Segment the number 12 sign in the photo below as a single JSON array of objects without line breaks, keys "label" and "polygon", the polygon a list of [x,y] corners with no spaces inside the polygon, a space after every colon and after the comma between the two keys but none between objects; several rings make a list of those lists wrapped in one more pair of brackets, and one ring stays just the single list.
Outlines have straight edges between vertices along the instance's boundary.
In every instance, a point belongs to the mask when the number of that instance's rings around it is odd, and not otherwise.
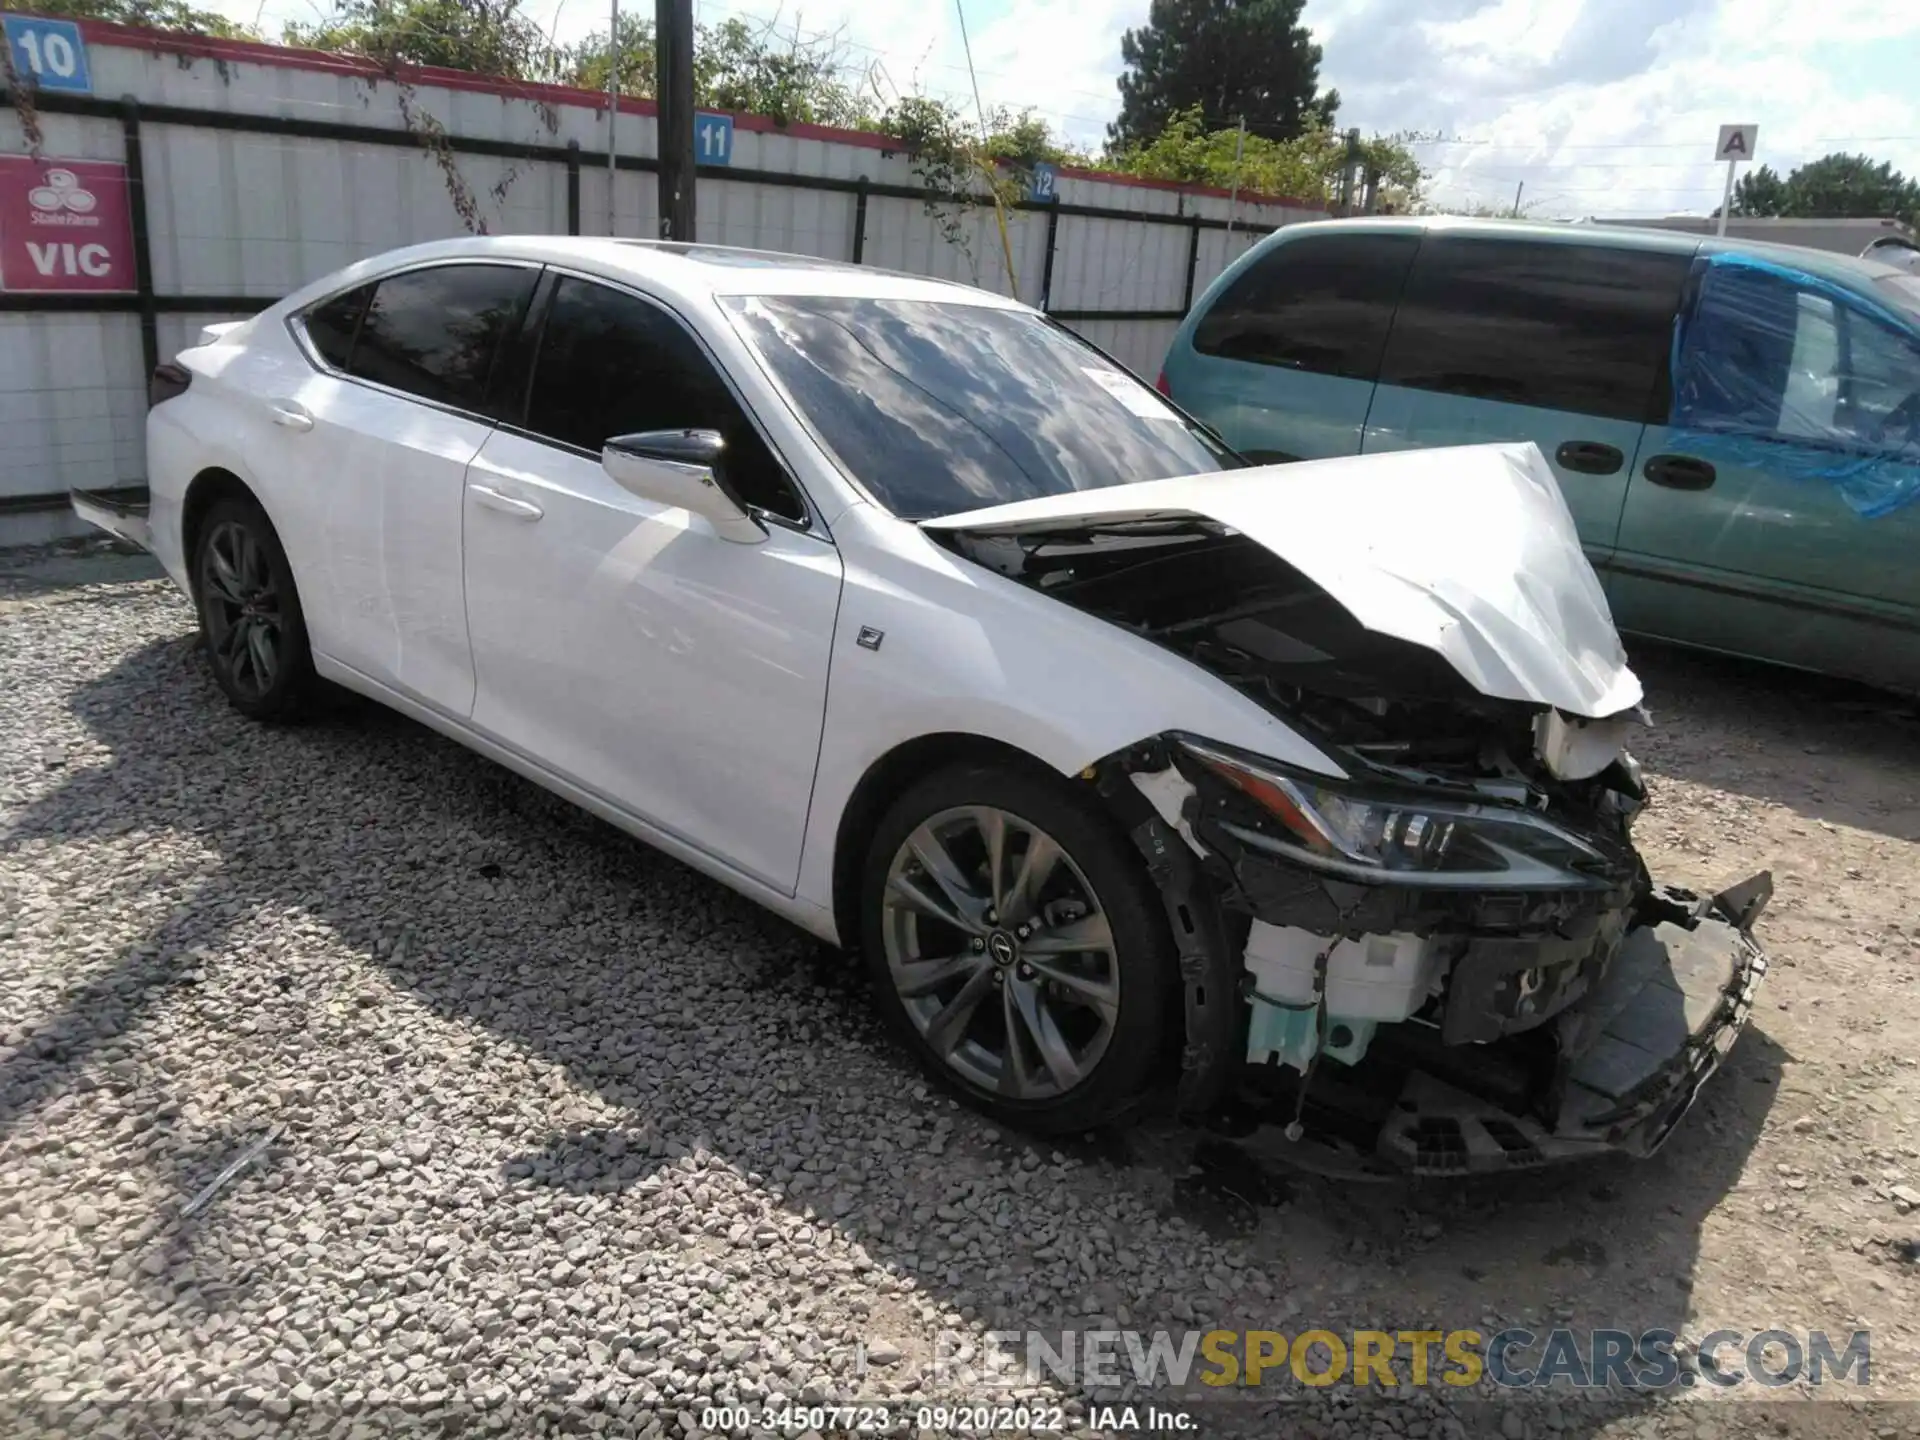
[{"label": "number 12 sign", "polygon": [[4,17],[4,34],[16,74],[29,79],[41,90],[87,94],[92,90],[85,43],[76,22],[12,15]]},{"label": "number 12 sign", "polygon": [[728,166],[731,162],[734,133],[734,123],[732,115],[697,111],[695,121],[695,158],[698,165]]}]

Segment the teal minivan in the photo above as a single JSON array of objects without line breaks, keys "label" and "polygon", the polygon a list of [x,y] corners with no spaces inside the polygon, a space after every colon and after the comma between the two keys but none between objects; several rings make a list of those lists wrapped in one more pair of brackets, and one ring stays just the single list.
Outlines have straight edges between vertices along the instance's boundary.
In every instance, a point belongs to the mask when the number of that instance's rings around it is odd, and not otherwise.
[{"label": "teal minivan", "polygon": [[1210,286],[1174,336],[1159,388],[1253,460],[1271,461],[1495,441],[1533,440],[1550,461],[1621,630],[1920,692],[1920,277],[1887,265],[1802,249],[1592,226],[1411,218],[1370,218],[1287,226],[1255,246]]}]

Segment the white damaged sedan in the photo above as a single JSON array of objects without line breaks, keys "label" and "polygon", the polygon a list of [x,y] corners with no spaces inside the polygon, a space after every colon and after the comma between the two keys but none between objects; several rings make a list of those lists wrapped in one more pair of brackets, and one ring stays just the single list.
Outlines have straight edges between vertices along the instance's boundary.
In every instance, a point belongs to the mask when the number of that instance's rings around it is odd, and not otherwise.
[{"label": "white damaged sedan", "polygon": [[76,493],[79,514],[153,550],[196,605],[214,674],[236,708],[263,721],[296,718],[326,680],[378,699],[589,809],[828,940],[863,953],[880,1003],[927,1068],[980,1109],[1033,1130],[1084,1130],[1159,1095],[1191,1112],[1253,1114],[1419,1172],[1507,1169],[1615,1149],[1644,1154],[1663,1140],[1746,1021],[1766,961],[1750,935],[1768,877],[1703,896],[1653,883],[1629,836],[1646,791],[1623,744],[1642,697],[1550,471],[1532,446],[1440,450],[1253,468],[1103,355],[1028,307],[957,285],[786,256],[639,242],[504,236],[429,244],[351,266],[242,323],[216,326],[152,378],[146,505]]}]

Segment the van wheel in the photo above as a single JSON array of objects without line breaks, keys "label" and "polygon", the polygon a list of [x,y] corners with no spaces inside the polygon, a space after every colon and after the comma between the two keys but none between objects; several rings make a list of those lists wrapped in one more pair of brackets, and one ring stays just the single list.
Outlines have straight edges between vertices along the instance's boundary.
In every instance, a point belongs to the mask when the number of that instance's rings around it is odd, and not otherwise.
[{"label": "van wheel", "polygon": [[977,1108],[1009,1124],[1052,1133],[1085,1129],[1113,1119],[1142,1088],[1162,1052],[1176,971],[1163,915],[1143,866],[1096,800],[1054,776],[989,763],[943,770],[910,788],[883,817],[869,849],[862,892],[863,947],[879,1004],[931,1074]]},{"label": "van wheel", "polygon": [[250,497],[232,496],[216,502],[200,527],[193,560],[194,591],[203,638],[216,679],[235,709],[260,722],[298,719],[308,707],[317,685],[300,603],[288,559],[264,511]]}]

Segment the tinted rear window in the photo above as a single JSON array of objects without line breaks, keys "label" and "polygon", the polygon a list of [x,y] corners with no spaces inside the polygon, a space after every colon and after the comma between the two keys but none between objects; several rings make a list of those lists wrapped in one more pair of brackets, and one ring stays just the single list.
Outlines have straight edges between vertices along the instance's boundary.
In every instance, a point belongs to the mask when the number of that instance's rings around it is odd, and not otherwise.
[{"label": "tinted rear window", "polygon": [[442,404],[481,411],[490,369],[502,339],[517,325],[539,273],[532,268],[494,265],[448,265],[407,272],[379,281],[352,350],[350,373]]},{"label": "tinted rear window", "polygon": [[1317,235],[1279,244],[1239,275],[1209,308],[1194,330],[1194,349],[1203,354],[1368,381],[1376,377],[1396,305],[1420,239],[1417,234]]},{"label": "tinted rear window", "polygon": [[1428,235],[1413,263],[1381,367],[1380,382],[1627,421],[1642,421],[1665,408],[1655,398],[1671,343],[1673,322],[1691,256],[1602,246]]},{"label": "tinted rear window", "polygon": [[359,322],[374,288],[370,285],[365,285],[332,298],[308,310],[302,318],[307,339],[327,363],[339,369],[346,369]]}]

